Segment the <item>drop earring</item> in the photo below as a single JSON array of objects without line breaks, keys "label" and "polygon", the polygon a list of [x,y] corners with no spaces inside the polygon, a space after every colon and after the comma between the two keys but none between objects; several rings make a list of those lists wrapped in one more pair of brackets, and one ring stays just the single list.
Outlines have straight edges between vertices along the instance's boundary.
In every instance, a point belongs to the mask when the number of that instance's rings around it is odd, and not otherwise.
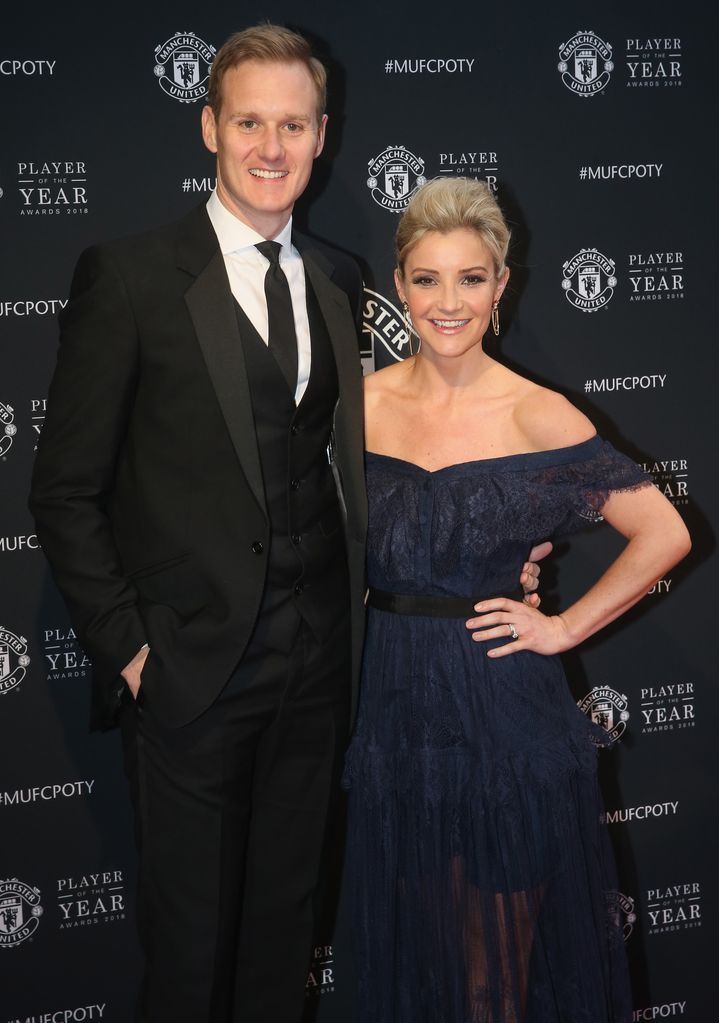
[{"label": "drop earring", "polygon": [[495,302],[492,307],[491,316],[491,321],[494,334],[498,336],[500,332],[500,327],[498,306],[498,302]]}]

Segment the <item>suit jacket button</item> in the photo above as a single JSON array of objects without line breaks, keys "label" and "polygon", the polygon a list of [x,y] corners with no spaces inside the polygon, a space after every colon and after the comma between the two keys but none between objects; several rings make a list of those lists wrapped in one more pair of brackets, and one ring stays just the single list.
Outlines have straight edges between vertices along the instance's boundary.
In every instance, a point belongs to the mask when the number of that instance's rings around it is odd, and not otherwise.
[{"label": "suit jacket button", "polygon": [[304,588],[302,584],[297,584],[294,588],[294,594],[299,597],[302,593]]},{"label": "suit jacket button", "polygon": [[290,432],[292,436],[296,436],[297,435],[299,431],[299,427],[298,426],[293,424],[290,429]]},{"label": "suit jacket button", "polygon": [[254,553],[258,555],[262,553],[264,549],[264,546],[262,542],[258,540],[256,540],[252,543],[251,548]]},{"label": "suit jacket button", "polygon": [[296,491],[299,489],[300,485],[300,480],[296,479],[292,479],[290,482],[290,488],[292,491]]},{"label": "suit jacket button", "polygon": [[291,535],[291,540],[292,544],[296,546],[300,544],[301,540],[301,536],[300,535],[295,533]]}]

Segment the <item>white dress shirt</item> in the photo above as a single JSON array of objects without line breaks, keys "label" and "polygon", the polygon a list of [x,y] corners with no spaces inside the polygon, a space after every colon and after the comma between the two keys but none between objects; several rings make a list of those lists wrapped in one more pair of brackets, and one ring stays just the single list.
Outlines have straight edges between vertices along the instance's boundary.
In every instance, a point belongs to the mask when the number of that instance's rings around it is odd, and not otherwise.
[{"label": "white dress shirt", "polygon": [[[207,203],[207,211],[218,240],[227,271],[232,293],[264,342],[268,343],[268,315],[264,287],[265,276],[269,265],[268,261],[254,246],[266,239],[236,217],[224,206],[214,190]],[[294,401],[299,404],[306,389],[310,374],[311,362],[310,328],[307,309],[304,267],[301,256],[291,243],[292,223],[293,218],[273,240],[281,244],[280,265],[288,281],[292,303],[298,348],[298,378]]]}]

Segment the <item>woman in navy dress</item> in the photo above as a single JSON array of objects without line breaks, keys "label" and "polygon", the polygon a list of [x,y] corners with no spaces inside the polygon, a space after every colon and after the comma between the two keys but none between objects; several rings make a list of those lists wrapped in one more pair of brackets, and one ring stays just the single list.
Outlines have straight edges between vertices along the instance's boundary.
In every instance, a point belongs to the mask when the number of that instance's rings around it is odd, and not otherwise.
[{"label": "woman in navy dress", "polygon": [[[369,503],[368,626],[359,715],[344,774],[350,793],[350,852],[362,1023],[630,1023],[632,1012],[614,870],[597,780],[597,754],[609,736],[580,712],[571,697],[558,655],[576,646],[636,603],[689,549],[689,537],[679,515],[634,463],[599,438],[589,420],[563,397],[510,371],[485,353],[482,342],[507,282],[508,229],[492,193],[480,182],[451,178],[432,181],[416,193],[398,226],[396,284],[420,352],[366,379],[367,482]],[[624,550],[586,594],[560,614],[549,616],[515,597],[516,580],[532,545],[604,519],[628,540]]]}]

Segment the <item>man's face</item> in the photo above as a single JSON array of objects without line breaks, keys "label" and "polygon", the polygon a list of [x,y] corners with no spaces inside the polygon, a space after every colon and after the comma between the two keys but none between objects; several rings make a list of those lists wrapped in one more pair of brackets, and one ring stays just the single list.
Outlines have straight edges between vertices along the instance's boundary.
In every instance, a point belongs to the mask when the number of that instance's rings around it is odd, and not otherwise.
[{"label": "man's face", "polygon": [[208,149],[217,154],[217,190],[220,200],[233,214],[268,239],[276,235],[288,221],[297,198],[302,194],[310,177],[313,161],[322,151],[327,116],[317,123],[317,91],[309,72],[302,63],[276,63],[247,61],[225,73],[222,83],[222,105],[217,119],[208,105],[202,113],[203,139]]}]

